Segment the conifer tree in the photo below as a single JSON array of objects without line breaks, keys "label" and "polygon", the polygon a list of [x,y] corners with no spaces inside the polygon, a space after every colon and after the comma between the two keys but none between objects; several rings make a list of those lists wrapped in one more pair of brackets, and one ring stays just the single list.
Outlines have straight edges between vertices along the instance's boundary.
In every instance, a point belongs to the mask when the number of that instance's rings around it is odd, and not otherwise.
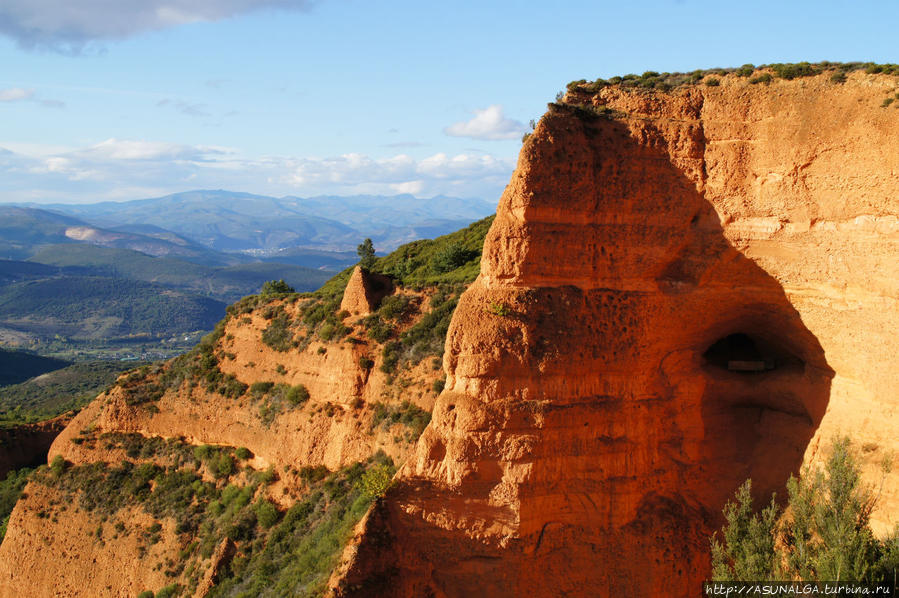
[{"label": "conifer tree", "polygon": [[[710,540],[714,581],[790,580],[815,581],[896,582],[899,569],[899,528],[882,541],[875,538],[869,526],[870,516],[878,499],[871,488],[862,484],[860,467],[853,453],[849,438],[836,438],[823,470],[804,468],[799,478],[791,477],[787,484],[788,505],[782,513],[773,500],[760,514],[752,511],[751,483],[748,479],[736,492],[734,501],[726,504],[724,511],[723,545],[714,534]],[[889,461],[884,461],[884,477],[889,471]]]}]

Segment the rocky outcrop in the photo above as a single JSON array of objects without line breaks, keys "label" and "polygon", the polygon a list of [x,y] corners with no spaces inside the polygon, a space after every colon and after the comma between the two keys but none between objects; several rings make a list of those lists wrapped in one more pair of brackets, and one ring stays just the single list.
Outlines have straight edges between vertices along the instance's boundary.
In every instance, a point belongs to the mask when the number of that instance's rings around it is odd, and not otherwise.
[{"label": "rocky outcrop", "polygon": [[340,306],[340,310],[345,310],[353,315],[367,315],[375,310],[382,299],[391,293],[393,286],[391,279],[386,276],[364,270],[356,265],[346,286]]},{"label": "rocky outcrop", "polygon": [[[789,475],[818,457],[833,434],[848,432],[864,451],[866,468],[897,448],[899,368],[899,112],[881,105],[897,88],[896,78],[855,72],[844,85],[823,76],[757,85],[730,74],[715,87],[689,86],[662,94],[608,87],[596,93],[578,89],[548,111],[525,144],[484,247],[480,277],[461,298],[448,335],[444,364],[448,377],[429,426],[383,502],[368,518],[335,596],[694,596],[709,573],[708,537],[719,524],[722,505],[746,477],[760,497],[782,490]],[[874,522],[882,530],[897,522],[899,487],[894,479],[886,485]]]}]

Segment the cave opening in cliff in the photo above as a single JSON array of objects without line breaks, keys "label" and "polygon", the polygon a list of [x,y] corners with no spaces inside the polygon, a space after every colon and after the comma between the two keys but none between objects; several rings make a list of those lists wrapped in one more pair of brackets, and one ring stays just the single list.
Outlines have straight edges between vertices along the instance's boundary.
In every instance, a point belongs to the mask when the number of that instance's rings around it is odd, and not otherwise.
[{"label": "cave opening in cliff", "polygon": [[741,332],[736,332],[723,337],[711,344],[703,354],[706,364],[731,372],[742,374],[757,374],[779,369],[802,369],[804,362],[778,342],[768,340],[760,336]]}]

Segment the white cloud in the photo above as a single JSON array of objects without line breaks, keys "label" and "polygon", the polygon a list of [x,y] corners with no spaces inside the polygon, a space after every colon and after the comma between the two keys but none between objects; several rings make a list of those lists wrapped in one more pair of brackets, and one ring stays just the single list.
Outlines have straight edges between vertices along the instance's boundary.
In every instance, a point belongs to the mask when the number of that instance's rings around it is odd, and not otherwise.
[{"label": "white cloud", "polygon": [[424,190],[425,185],[423,181],[418,180],[416,181],[409,181],[401,183],[390,184],[390,187],[393,192],[399,194],[407,194],[416,195],[420,193]]},{"label": "white cloud", "polygon": [[35,102],[45,107],[56,108],[61,108],[65,107],[65,103],[59,100],[47,99],[40,99],[36,97],[34,89],[14,88],[8,88],[6,89],[0,89],[0,102],[11,102],[22,101]]},{"label": "white cloud", "polygon": [[0,196],[6,201],[48,201],[79,202],[109,199],[134,199],[199,188],[221,188],[251,191],[270,195],[385,194],[408,193],[421,196],[450,195],[496,199],[507,184],[515,161],[482,154],[464,153],[453,155],[440,153],[421,159],[402,154],[385,157],[373,157],[358,153],[322,158],[272,156],[250,159],[229,148],[187,145],[147,140],[108,139],[87,147],[73,149],[0,143]]},{"label": "white cloud", "polygon": [[157,30],[194,22],[222,20],[244,13],[273,8],[290,9],[307,9],[312,0],[54,0],[4,0],[0,6],[0,33],[12,38],[25,48],[45,48],[65,52],[78,53],[91,41],[121,39],[146,31]]},{"label": "white cloud", "polygon": [[483,110],[474,110],[474,117],[469,120],[455,123],[445,128],[444,132],[448,135],[458,137],[467,137],[482,140],[504,140],[520,138],[527,130],[526,126],[521,122],[506,118],[503,113],[502,105],[492,105]]},{"label": "white cloud", "polygon": [[203,146],[194,146],[161,142],[156,142],[132,140],[119,140],[112,138],[73,153],[74,156],[84,159],[117,160],[172,160],[205,161],[210,160],[212,155],[221,155],[233,152],[226,148]]},{"label": "white cloud", "polygon": [[34,93],[34,89],[10,88],[0,90],[0,101],[8,102],[32,99]]}]

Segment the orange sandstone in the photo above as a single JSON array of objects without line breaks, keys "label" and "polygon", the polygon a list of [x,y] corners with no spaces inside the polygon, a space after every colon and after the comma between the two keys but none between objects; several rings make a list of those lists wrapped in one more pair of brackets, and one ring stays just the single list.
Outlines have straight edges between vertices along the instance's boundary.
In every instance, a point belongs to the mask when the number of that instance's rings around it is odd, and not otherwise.
[{"label": "orange sandstone", "polygon": [[[865,467],[898,448],[896,394],[899,381],[899,112],[881,107],[882,98],[896,91],[896,78],[855,73],[841,86],[822,76],[755,86],[736,76],[723,77],[719,87],[692,86],[661,94],[607,88],[596,94],[576,91],[544,116],[524,147],[485,244],[480,277],[463,295],[450,327],[444,363],[448,378],[429,425],[390,492],[364,522],[334,595],[407,597],[696,596],[709,573],[708,537],[719,524],[722,505],[745,478],[752,478],[758,496],[782,495],[787,476],[820,456],[830,437],[842,431],[866,446]],[[880,531],[897,522],[899,487],[895,477],[887,486],[873,522]],[[616,111],[614,118],[597,117],[592,105]]]}]

